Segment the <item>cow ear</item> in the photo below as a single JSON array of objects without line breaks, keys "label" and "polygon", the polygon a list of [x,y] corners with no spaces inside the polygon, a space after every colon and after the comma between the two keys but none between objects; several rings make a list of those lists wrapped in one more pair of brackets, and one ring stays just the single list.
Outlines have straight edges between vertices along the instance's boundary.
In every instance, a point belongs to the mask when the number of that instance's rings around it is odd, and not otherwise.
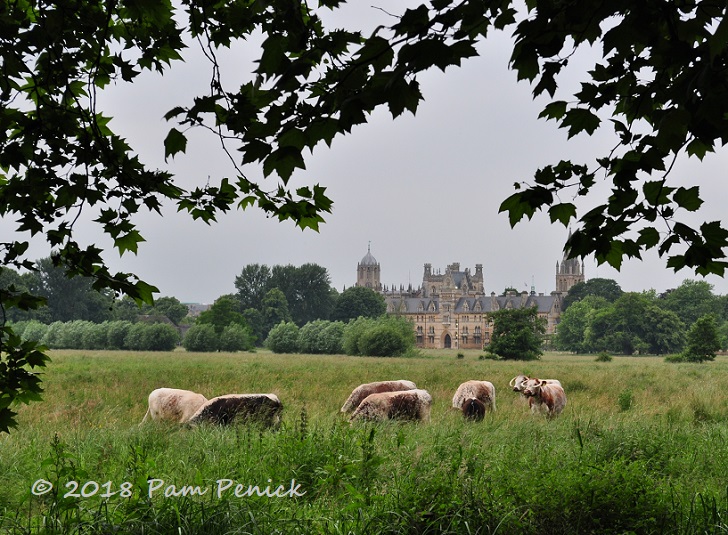
[{"label": "cow ear", "polygon": [[541,380],[539,383],[540,386],[543,386],[547,384],[547,381],[545,380]]}]

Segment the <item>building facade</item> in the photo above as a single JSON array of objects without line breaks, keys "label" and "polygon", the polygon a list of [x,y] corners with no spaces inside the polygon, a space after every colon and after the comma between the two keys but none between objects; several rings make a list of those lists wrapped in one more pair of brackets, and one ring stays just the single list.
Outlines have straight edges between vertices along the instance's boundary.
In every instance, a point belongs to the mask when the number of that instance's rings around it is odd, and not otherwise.
[{"label": "building facade", "polygon": [[476,264],[474,273],[467,269],[461,270],[459,262],[450,264],[443,273],[433,271],[431,264],[425,264],[422,285],[419,289],[382,289],[380,281],[380,266],[368,250],[367,254],[358,265],[357,285],[371,288],[384,294],[388,313],[403,316],[412,322],[415,331],[417,347],[426,348],[480,349],[489,344],[493,328],[492,322],[488,320],[487,313],[510,308],[537,307],[538,315],[546,319],[546,335],[553,335],[560,318],[563,299],[574,284],[584,281],[583,263],[565,257],[561,263],[557,262],[556,279],[556,290],[548,295],[525,292],[508,292],[504,295],[486,294],[482,264]]}]

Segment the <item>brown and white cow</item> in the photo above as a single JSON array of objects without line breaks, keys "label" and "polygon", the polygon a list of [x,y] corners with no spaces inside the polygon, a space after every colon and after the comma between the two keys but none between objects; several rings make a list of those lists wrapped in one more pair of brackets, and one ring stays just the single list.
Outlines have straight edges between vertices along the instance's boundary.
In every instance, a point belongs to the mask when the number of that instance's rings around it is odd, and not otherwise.
[{"label": "brown and white cow", "polygon": [[[513,389],[513,391],[523,393],[523,389],[525,384],[530,378],[525,375],[518,375],[511,380],[509,384]],[[544,379],[544,381],[549,384],[554,384],[562,386],[559,380],[555,379]]]},{"label": "brown and white cow", "polygon": [[148,409],[140,425],[150,416],[152,420],[159,421],[167,421],[179,423],[183,423],[189,420],[195,413],[207,400],[204,395],[187,390],[168,388],[158,388],[150,393],[148,399]]},{"label": "brown and white cow", "polygon": [[567,402],[566,396],[564,390],[560,384],[554,384],[535,378],[527,380],[523,387],[523,393],[528,399],[530,408],[532,413],[545,412],[548,417],[556,416],[562,412]]},{"label": "brown and white cow", "polygon": [[464,402],[469,399],[476,399],[483,403],[487,411],[496,411],[495,386],[489,381],[470,380],[461,384],[456,391],[453,398],[452,403],[453,408],[462,409]]},{"label": "brown and white cow", "polygon": [[340,412],[353,412],[368,395],[376,393],[413,390],[417,388],[414,382],[406,380],[395,380],[391,381],[382,381],[363,384],[355,388],[342,407]]},{"label": "brown and white cow", "polygon": [[413,390],[373,393],[368,396],[360,403],[350,418],[351,421],[415,420],[427,421],[430,417],[432,398],[426,390],[415,389]]},{"label": "brown and white cow", "polygon": [[280,418],[283,406],[276,394],[232,394],[219,396],[211,399],[201,406],[187,422],[192,425],[207,423],[226,425],[233,423],[257,423],[267,427],[276,427],[280,422]]}]

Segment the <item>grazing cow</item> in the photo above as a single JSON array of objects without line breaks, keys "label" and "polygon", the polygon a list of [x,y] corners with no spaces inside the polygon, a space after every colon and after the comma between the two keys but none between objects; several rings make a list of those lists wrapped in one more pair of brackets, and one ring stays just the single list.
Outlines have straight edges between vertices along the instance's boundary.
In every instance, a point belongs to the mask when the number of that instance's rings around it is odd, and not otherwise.
[{"label": "grazing cow", "polygon": [[559,385],[535,378],[527,380],[523,388],[523,394],[528,398],[530,407],[532,413],[545,412],[548,417],[552,417],[561,413],[567,402],[566,396],[563,388]]},{"label": "grazing cow", "polygon": [[277,396],[273,394],[231,394],[214,397],[201,406],[189,420],[188,424],[195,425],[205,422],[226,425],[236,422],[258,423],[266,427],[276,427],[280,422],[280,417],[283,407]]},{"label": "grazing cow", "polygon": [[368,396],[360,403],[350,418],[351,422],[360,420],[369,421],[396,420],[429,420],[432,401],[430,394],[426,390],[418,389],[413,390],[375,393]]},{"label": "grazing cow", "polygon": [[[526,383],[530,378],[525,375],[518,375],[511,380],[509,384],[513,389],[513,391],[523,393],[523,389]],[[554,384],[562,386],[559,380],[553,379],[544,379],[544,381],[549,384]]]},{"label": "grazing cow", "polygon": [[354,389],[349,397],[341,408],[341,412],[353,412],[365,398],[371,394],[386,392],[413,390],[417,388],[414,382],[406,380],[397,380],[393,381],[382,381],[363,384]]},{"label": "grazing cow", "polygon": [[457,409],[462,409],[465,401],[474,398],[482,402],[487,411],[495,411],[496,406],[495,399],[495,388],[493,384],[487,381],[470,380],[461,384],[456,391],[452,401],[452,406]]},{"label": "grazing cow", "polygon": [[161,421],[169,421],[179,423],[183,423],[189,420],[195,413],[207,400],[204,395],[187,390],[168,388],[159,388],[151,392],[148,398],[148,409],[140,425],[150,416],[152,420]]},{"label": "grazing cow", "polygon": [[462,414],[466,420],[478,421],[482,421],[484,418],[486,410],[486,405],[480,400],[476,398],[469,398],[464,401],[462,405]]}]

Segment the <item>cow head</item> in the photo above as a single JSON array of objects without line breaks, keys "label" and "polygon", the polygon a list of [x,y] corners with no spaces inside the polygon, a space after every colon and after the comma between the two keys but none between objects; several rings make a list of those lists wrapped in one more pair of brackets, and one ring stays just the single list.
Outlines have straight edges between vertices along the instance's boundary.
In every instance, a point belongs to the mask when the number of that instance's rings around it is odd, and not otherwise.
[{"label": "cow head", "polygon": [[529,377],[525,375],[518,375],[511,380],[509,384],[513,389],[513,391],[518,392],[522,392],[525,384],[529,379]]},{"label": "cow head", "polygon": [[541,388],[546,382],[545,380],[541,380],[536,378],[531,378],[526,381],[522,386],[522,392],[525,396],[530,397],[539,396]]}]

